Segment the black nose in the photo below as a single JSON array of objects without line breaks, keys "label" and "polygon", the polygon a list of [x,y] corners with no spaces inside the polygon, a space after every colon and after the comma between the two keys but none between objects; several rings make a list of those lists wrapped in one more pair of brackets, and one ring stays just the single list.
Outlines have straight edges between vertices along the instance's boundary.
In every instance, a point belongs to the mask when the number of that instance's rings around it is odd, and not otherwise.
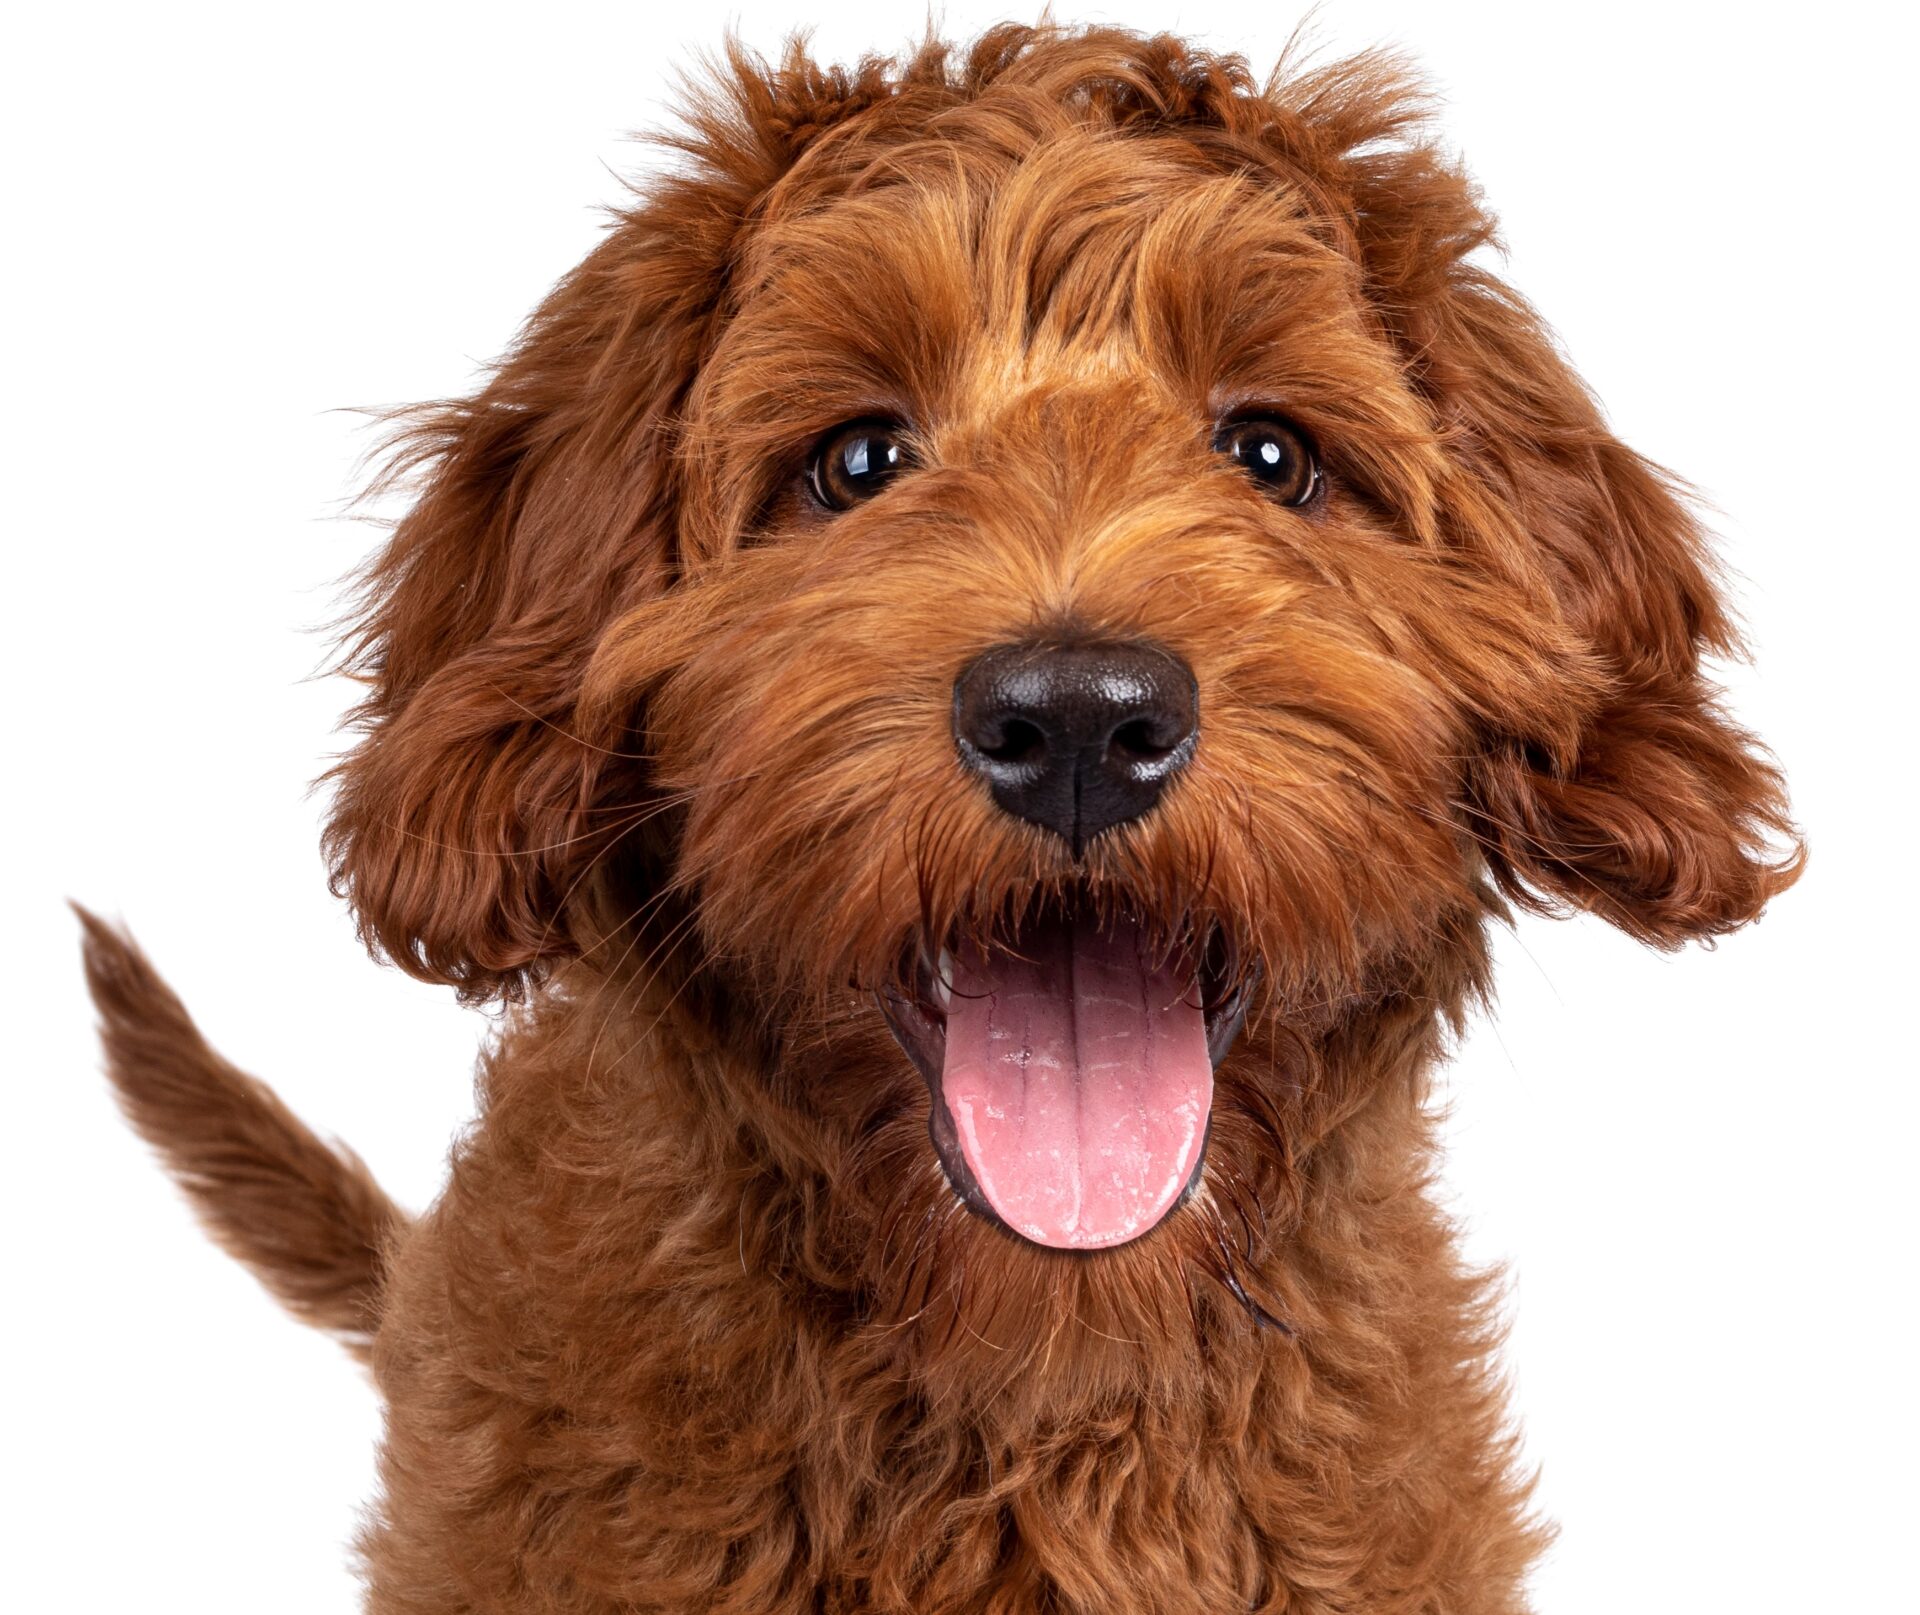
[{"label": "black nose", "polygon": [[1009,813],[1052,830],[1070,842],[1077,857],[1094,836],[1144,814],[1195,752],[1198,736],[1198,689],[1189,667],[1166,651],[1141,643],[1054,646],[1019,644],[991,648],[967,667],[955,683],[953,728],[963,761],[989,781],[995,802]]}]

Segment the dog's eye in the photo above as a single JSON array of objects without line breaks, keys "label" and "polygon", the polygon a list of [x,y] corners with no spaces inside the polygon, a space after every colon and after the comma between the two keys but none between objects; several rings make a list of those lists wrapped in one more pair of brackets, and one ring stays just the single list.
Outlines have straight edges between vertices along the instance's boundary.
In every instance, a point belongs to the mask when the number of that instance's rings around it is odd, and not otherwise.
[{"label": "dog's eye", "polygon": [[1278,416],[1254,415],[1228,420],[1221,425],[1214,439],[1215,448],[1230,458],[1285,507],[1301,507],[1311,502],[1321,488],[1321,470],[1313,448],[1301,430]]},{"label": "dog's eye", "polygon": [[897,425],[886,421],[864,420],[845,424],[828,433],[815,450],[808,475],[814,494],[823,505],[832,510],[843,510],[878,493],[891,479],[914,463],[905,442],[904,431]]}]

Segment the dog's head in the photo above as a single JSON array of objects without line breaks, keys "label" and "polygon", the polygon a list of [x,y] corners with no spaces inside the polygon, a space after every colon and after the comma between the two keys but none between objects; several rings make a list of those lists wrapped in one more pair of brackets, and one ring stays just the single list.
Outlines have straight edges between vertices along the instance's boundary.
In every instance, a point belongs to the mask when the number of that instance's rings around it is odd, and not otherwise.
[{"label": "dog's head", "polygon": [[1591,911],[1659,946],[1748,922],[1795,871],[1766,848],[1789,832],[1777,776],[1715,706],[1700,657],[1733,646],[1695,523],[1661,474],[1616,441],[1536,318],[1480,261],[1492,227],[1466,180],[1421,140],[1418,99],[1377,59],[1256,86],[1237,62],[1122,33],[1006,29],[957,60],[940,50],[847,72],[736,60],[680,144],[685,157],[554,293],[482,392],[426,414],[407,442],[425,488],[371,573],[357,661],[370,678],[365,737],[342,767],[330,853],[367,936],[408,969],[477,997],[519,991],[571,956],[609,983],[664,970],[759,1055],[760,1106],[805,1119],[773,1151],[815,1159],[887,1273],[912,1269],[931,1228],[1057,1275],[1062,1261],[1130,1276],[1171,1247],[1225,1276],[1285,1198],[1290,1158],[1360,1103],[1344,1072],[1404,1073],[1479,980],[1481,921],[1507,899]]}]

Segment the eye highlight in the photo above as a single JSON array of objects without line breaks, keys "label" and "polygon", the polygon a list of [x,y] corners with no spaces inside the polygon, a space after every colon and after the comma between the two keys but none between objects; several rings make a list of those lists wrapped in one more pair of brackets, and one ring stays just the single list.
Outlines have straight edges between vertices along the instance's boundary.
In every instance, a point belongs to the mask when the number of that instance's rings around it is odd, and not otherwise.
[{"label": "eye highlight", "polygon": [[842,511],[877,494],[890,480],[916,463],[905,443],[905,429],[893,421],[867,419],[846,423],[830,431],[817,445],[809,462],[808,481],[817,500],[829,510]]},{"label": "eye highlight", "polygon": [[1238,416],[1222,422],[1214,435],[1214,449],[1230,458],[1281,505],[1296,508],[1310,504],[1322,490],[1323,479],[1318,457],[1304,432],[1282,417],[1268,413]]}]

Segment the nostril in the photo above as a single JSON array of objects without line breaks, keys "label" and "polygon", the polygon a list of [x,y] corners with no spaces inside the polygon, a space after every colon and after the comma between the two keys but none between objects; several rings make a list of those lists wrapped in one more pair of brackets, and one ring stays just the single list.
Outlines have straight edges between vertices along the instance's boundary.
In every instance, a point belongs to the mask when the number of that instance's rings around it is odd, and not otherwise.
[{"label": "nostril", "polygon": [[1019,765],[1036,763],[1044,757],[1047,747],[1045,734],[1037,725],[1023,718],[1009,716],[998,727],[998,737],[977,747],[983,756],[996,762]]},{"label": "nostril", "polygon": [[1184,735],[1167,738],[1166,732],[1173,725],[1163,725],[1148,717],[1142,717],[1122,724],[1109,739],[1109,754],[1121,761],[1160,761],[1176,749]]}]

